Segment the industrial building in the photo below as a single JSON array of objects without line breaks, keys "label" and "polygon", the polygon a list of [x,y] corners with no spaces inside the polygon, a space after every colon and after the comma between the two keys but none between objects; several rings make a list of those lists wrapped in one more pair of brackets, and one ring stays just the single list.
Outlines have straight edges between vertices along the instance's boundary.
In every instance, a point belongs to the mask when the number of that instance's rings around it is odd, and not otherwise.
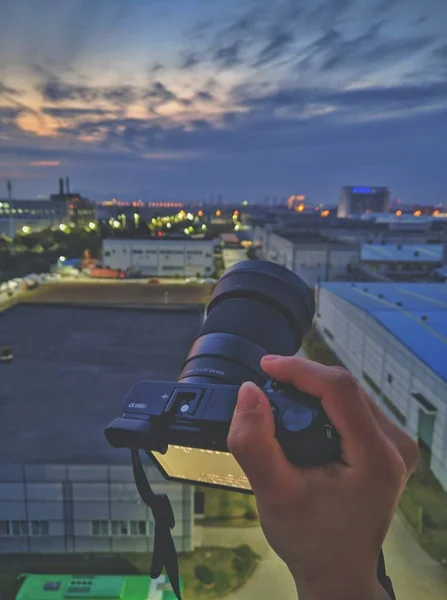
[{"label": "industrial building", "polygon": [[447,262],[446,257],[446,246],[439,244],[422,244],[418,245],[408,244],[362,244],[360,260],[362,266],[370,270],[372,276],[376,274],[397,281],[405,281],[426,280],[430,278],[435,270]]},{"label": "industrial building", "polygon": [[[1,366],[0,407],[0,553],[146,552],[153,549],[154,525],[150,511],[140,499],[134,484],[129,451],[110,448],[104,437],[104,428],[121,413],[124,400],[131,387],[138,381],[156,379],[176,379],[203,318],[203,306],[187,306],[174,310],[140,308],[102,307],[87,305],[20,304],[0,314],[0,347],[10,347],[14,360]],[[193,549],[193,487],[179,483],[166,482],[148,459],[147,473],[155,492],[168,493],[174,510],[177,525],[172,533],[179,552]]]},{"label": "industrial building", "polygon": [[407,430],[419,443],[428,459],[431,470],[447,490],[447,289],[445,284],[401,283],[324,283],[317,290],[316,326],[328,344],[346,366],[390,417]]},{"label": "industrial building", "polygon": [[59,193],[51,195],[49,199],[38,199],[20,200],[9,197],[4,199],[0,198],[0,235],[5,234],[12,238],[21,231],[25,233],[35,230],[41,230],[56,225],[73,223],[77,225],[86,225],[91,222],[95,222],[97,218],[96,205],[92,202],[78,194],[70,192],[69,179],[66,178],[64,188],[64,179],[59,179]]},{"label": "industrial building", "polygon": [[260,252],[263,258],[284,266],[299,275],[308,285],[313,287],[318,281],[341,280],[349,280],[356,269],[360,259],[360,245],[353,243],[343,243],[331,242],[315,235],[307,239],[304,235],[298,236],[284,237],[273,232],[267,228],[255,227],[253,233],[254,241],[262,246]]},{"label": "industrial building", "polygon": [[109,238],[102,241],[102,259],[104,266],[128,272],[133,272],[148,276],[174,277],[175,276],[188,277],[192,276],[211,277],[215,270],[214,257],[214,249],[218,240],[208,239],[193,239],[189,238],[171,239],[125,239]]},{"label": "industrial building", "polygon": [[390,203],[388,187],[378,186],[343,186],[340,191],[337,213],[337,217],[348,217],[361,215],[368,212],[375,213],[381,213],[388,212]]}]

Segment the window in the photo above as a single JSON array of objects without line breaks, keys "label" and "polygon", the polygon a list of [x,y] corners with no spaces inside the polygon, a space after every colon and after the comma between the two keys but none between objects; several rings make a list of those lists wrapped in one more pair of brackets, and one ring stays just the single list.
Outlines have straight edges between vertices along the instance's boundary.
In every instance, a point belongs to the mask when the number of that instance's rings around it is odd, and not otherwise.
[{"label": "window", "polygon": [[141,250],[137,249],[133,249],[132,252],[132,254],[141,254],[144,252]]},{"label": "window", "polygon": [[54,591],[59,589],[61,585],[61,582],[59,581],[54,581],[50,582],[46,582],[43,586],[43,589],[49,591]]},{"label": "window", "polygon": [[364,371],[362,373],[364,379],[373,390],[378,394],[380,394],[380,388],[368,374]]},{"label": "window", "polygon": [[133,535],[145,535],[147,532],[147,525],[145,521],[130,521],[130,534]]},{"label": "window", "polygon": [[205,510],[205,496],[204,492],[200,491],[196,491],[194,495],[194,513],[196,516],[199,515],[204,515]]},{"label": "window", "polygon": [[112,535],[128,535],[129,533],[128,523],[124,521],[112,521],[111,526],[112,524]]},{"label": "window", "polygon": [[105,536],[109,535],[109,522],[105,520],[94,520],[96,521],[92,521],[92,535],[98,535]]},{"label": "window", "polygon": [[334,339],[334,335],[325,327],[323,329],[325,334],[332,340]]},{"label": "window", "polygon": [[387,382],[391,384],[393,380],[393,376],[389,373],[387,375]]},{"label": "window", "polygon": [[24,520],[13,520],[12,523],[12,535],[15,536],[25,536],[29,535],[29,526],[28,521]]},{"label": "window", "polygon": [[10,525],[9,521],[5,520],[1,520],[0,523],[0,536],[6,536],[10,535]]},{"label": "window", "polygon": [[104,254],[106,257],[110,256],[111,252],[110,254],[110,251],[105,251]]},{"label": "window", "polygon": [[383,394],[382,399],[384,404],[402,425],[406,425],[406,417],[385,394]]},{"label": "window", "polygon": [[32,535],[39,536],[48,536],[49,534],[49,521],[45,520],[34,520],[32,521],[31,522],[31,531]]}]

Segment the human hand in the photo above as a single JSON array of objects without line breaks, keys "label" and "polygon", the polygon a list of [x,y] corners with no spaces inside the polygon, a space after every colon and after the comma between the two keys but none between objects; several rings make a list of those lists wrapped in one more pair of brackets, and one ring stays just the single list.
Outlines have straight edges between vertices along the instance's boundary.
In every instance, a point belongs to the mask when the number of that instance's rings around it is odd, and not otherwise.
[{"label": "human hand", "polygon": [[266,374],[277,381],[293,384],[297,389],[319,398],[328,417],[341,436],[342,461],[322,467],[298,468],[288,461],[275,437],[275,426],[269,402],[256,384],[247,382],[241,388],[228,439],[228,446],[247,475],[256,498],[263,531],[270,545],[288,566],[295,580],[300,600],[388,600],[388,596],[377,581],[378,556],[393,515],[410,474],[414,471],[419,455],[417,445],[410,436],[391,422],[347,371],[338,367],[328,367],[299,357],[263,357],[261,365]]}]

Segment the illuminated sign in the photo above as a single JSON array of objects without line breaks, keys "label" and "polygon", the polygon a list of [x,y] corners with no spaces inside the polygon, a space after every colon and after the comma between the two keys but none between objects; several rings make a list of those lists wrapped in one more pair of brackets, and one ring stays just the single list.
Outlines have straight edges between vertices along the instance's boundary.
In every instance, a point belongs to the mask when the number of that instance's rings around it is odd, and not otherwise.
[{"label": "illuminated sign", "polygon": [[376,189],[375,188],[365,187],[354,187],[352,191],[353,191],[354,194],[372,194],[376,193]]}]

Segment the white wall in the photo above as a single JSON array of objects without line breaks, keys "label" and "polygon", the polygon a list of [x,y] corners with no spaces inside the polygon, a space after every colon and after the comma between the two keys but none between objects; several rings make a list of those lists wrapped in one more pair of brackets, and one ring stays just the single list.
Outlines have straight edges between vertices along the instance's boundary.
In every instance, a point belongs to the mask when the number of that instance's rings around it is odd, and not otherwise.
[{"label": "white wall", "polygon": [[[325,289],[320,287],[317,302],[317,314],[316,323],[325,340],[345,365],[391,418],[410,433],[415,439],[418,435],[419,411],[424,409],[413,394],[420,392],[436,409],[436,414],[432,449],[431,468],[443,486],[447,489],[447,419],[446,415],[447,393],[447,383],[438,376],[414,354],[379,323],[364,311],[354,306]],[[389,401],[395,407],[394,411],[390,410]],[[373,387],[367,380],[374,381]],[[400,416],[396,418],[396,408]]]},{"label": "white wall", "polygon": [[[140,499],[133,480],[131,466],[108,466],[0,465],[0,553],[21,552],[60,552],[64,553],[114,551],[152,551],[154,535],[154,525],[151,512]],[[164,481],[155,467],[148,467],[148,476],[155,493],[168,493],[176,519],[176,525],[173,531],[174,539],[178,552],[193,550],[193,486]],[[112,524],[122,520],[129,524],[129,534],[113,534]],[[130,523],[141,521],[146,523],[147,535],[132,533]],[[104,535],[94,534],[93,521],[102,521],[108,533]],[[41,535],[36,530],[36,521],[44,522],[49,534]],[[20,520],[28,533],[24,530],[22,535],[13,532],[13,525],[16,529]],[[9,526],[9,534],[5,533]]]},{"label": "white wall", "polygon": [[103,265],[125,271],[131,268],[140,271],[142,275],[155,275],[167,277],[179,276],[195,276],[198,272],[202,277],[210,276],[214,271],[214,252],[215,240],[143,240],[131,239],[127,240],[113,239],[104,239],[102,245]]}]

